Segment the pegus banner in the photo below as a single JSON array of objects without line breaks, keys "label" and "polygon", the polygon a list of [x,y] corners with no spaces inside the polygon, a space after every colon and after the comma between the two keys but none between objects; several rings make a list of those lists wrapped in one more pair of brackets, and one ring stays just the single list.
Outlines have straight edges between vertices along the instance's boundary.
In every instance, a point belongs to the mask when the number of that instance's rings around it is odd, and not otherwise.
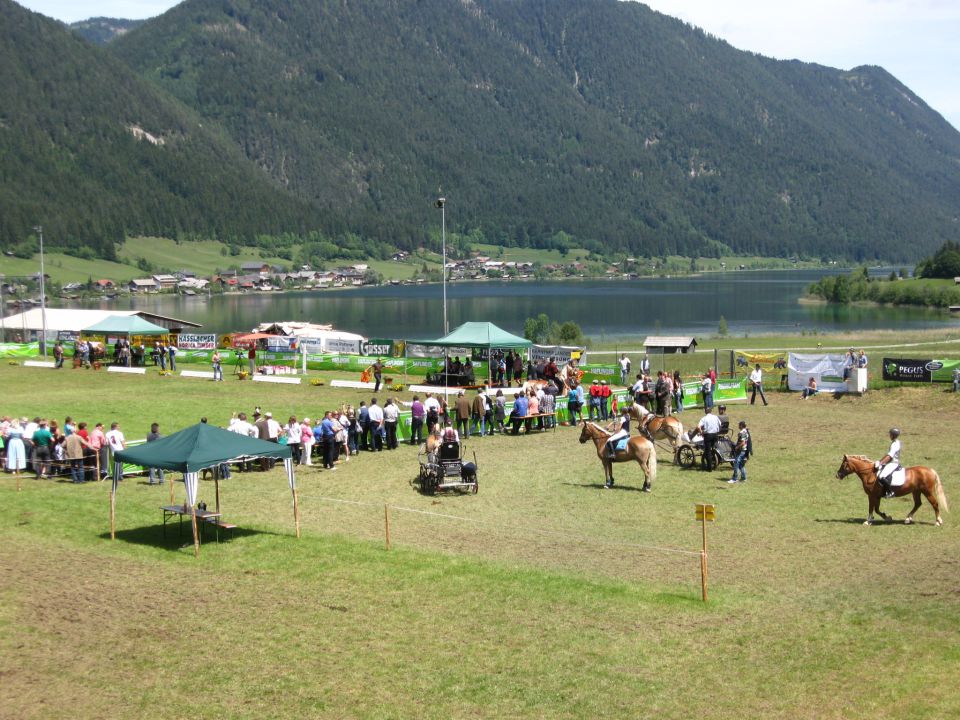
[{"label": "pegus banner", "polygon": [[882,358],[882,376],[884,380],[903,382],[932,382],[932,370],[942,368],[942,364],[935,368],[933,366],[934,361],[926,359]]},{"label": "pegus banner", "polygon": [[960,360],[950,359],[921,359],[883,358],[883,379],[900,382],[952,382],[954,372],[960,368]]}]

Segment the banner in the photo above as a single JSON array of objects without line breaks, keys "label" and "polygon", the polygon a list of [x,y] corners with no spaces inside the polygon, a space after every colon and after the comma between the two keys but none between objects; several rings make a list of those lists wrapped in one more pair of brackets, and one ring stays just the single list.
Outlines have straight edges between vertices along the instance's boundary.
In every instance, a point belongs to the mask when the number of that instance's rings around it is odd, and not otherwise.
[{"label": "banner", "polygon": [[360,343],[360,354],[370,356],[388,357],[393,356],[393,339],[382,339],[372,338],[368,340]]},{"label": "banner", "polygon": [[760,364],[762,369],[782,369],[787,367],[786,353],[782,352],[771,352],[763,353],[740,351],[735,351],[735,360],[737,368],[753,368],[756,364]]},{"label": "banner", "polygon": [[793,391],[800,391],[807,386],[809,380],[812,376],[816,381],[819,392],[847,392],[849,388],[843,377],[845,356],[838,354],[802,354],[790,353],[788,365],[788,388]]},{"label": "banner", "polygon": [[960,360],[919,359],[883,358],[882,363],[882,376],[884,380],[899,382],[953,382],[954,371],[960,371]]},{"label": "banner", "polygon": [[558,365],[564,364],[572,358],[578,359],[581,365],[585,363],[587,358],[586,349],[577,346],[545,345],[533,345],[528,352],[532,360],[547,360],[552,358],[556,361]]},{"label": "banner", "polygon": [[214,350],[217,346],[217,335],[213,334],[185,334],[181,333],[177,338],[177,344],[178,350],[186,349],[197,350]]}]

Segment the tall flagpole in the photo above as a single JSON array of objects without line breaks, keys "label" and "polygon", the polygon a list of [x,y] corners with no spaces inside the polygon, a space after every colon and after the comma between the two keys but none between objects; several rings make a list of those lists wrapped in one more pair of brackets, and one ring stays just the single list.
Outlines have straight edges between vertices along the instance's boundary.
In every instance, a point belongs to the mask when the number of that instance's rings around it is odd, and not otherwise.
[{"label": "tall flagpole", "polygon": [[445,234],[445,197],[441,196],[436,202],[436,207],[441,208],[442,226],[442,284],[443,306],[443,335],[449,334],[449,329],[447,311],[446,272],[446,257]]},{"label": "tall flagpole", "polygon": [[40,263],[40,283],[41,305],[42,327],[42,333],[40,345],[42,356],[46,359],[47,353],[46,340],[47,332],[45,298],[45,275],[44,262],[43,239],[43,233],[42,226],[38,225],[34,229],[38,231],[39,237]]}]

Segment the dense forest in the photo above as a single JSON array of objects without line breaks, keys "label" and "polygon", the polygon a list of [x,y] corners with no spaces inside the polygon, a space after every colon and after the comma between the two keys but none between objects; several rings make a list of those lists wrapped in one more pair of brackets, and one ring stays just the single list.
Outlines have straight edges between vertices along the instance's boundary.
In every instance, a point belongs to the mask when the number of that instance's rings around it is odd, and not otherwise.
[{"label": "dense forest", "polygon": [[[244,243],[289,241],[310,232],[325,253],[350,245],[350,254],[435,243],[438,218],[432,202],[442,187],[451,229],[488,243],[560,248],[578,245],[604,252],[716,256],[725,253],[910,261],[960,237],[956,200],[960,195],[960,134],[882,68],[863,67],[848,71],[757,57],[638,3],[609,0],[421,0],[417,2],[305,0],[189,0],[98,48],[84,45],[57,26],[3,0],[3,75],[14,74],[15,103],[0,110],[4,132],[0,171],[23,182],[0,195],[0,243],[13,246],[40,217],[69,217],[74,237],[103,255],[126,231],[188,237],[197,234]],[[130,134],[131,124],[167,141],[159,147]]]}]

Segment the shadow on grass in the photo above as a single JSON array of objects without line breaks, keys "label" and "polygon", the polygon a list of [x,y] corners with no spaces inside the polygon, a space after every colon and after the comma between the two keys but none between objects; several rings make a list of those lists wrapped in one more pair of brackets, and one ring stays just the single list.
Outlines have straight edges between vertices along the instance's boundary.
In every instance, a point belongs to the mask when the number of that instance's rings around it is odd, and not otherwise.
[{"label": "shadow on grass", "polygon": [[[578,483],[564,482],[563,484],[568,486],[589,489],[604,489],[606,486],[602,483]],[[642,486],[635,486],[623,485],[616,483],[609,489],[614,490],[629,491],[642,492]]]},{"label": "shadow on grass", "polygon": [[[192,530],[188,521],[179,533],[175,525],[168,523],[166,536],[162,525],[151,525],[116,531],[116,539],[133,544],[157,547],[173,552],[178,552],[185,544],[192,545]],[[261,535],[279,535],[279,533],[237,527],[232,530],[220,530],[219,534],[220,542],[229,542],[236,538]],[[201,541],[201,545],[217,544],[216,535],[212,527],[204,527]],[[110,532],[105,532],[98,535],[101,539],[110,539]]]},{"label": "shadow on grass", "polygon": [[[814,521],[818,523],[851,524],[856,525],[863,525],[865,518],[862,517],[858,518],[815,518]],[[885,520],[882,518],[877,518],[871,527],[891,527],[908,525],[901,519],[897,519]],[[935,522],[914,519],[912,525],[935,526]]]}]

